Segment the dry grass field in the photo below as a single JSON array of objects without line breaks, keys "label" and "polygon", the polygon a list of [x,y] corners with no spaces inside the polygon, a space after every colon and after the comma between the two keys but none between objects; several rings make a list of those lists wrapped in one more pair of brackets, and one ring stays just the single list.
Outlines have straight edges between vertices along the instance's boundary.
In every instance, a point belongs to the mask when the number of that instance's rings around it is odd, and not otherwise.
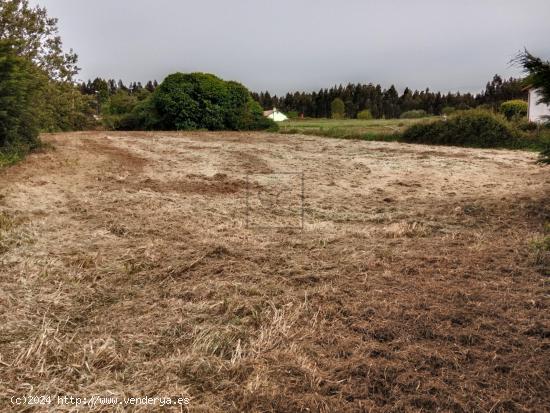
[{"label": "dry grass field", "polygon": [[[385,412],[548,412],[550,401],[550,288],[548,252],[536,247],[550,214],[550,171],[535,164],[536,154],[502,150],[482,150],[329,139],[310,136],[251,133],[130,133],[96,132],[47,135],[42,138],[54,147],[0,172],[0,411]],[[56,406],[34,408],[10,405],[11,395],[190,396],[188,407]],[[304,172],[302,176],[280,172]]]}]

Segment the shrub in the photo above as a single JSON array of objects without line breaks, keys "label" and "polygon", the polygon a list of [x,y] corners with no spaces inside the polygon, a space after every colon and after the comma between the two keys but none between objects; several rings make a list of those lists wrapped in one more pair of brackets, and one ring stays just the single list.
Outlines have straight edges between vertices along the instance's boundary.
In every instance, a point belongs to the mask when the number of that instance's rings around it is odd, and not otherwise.
[{"label": "shrub", "polygon": [[495,109],[493,105],[486,103],[475,106],[475,107],[471,108],[473,107],[464,107],[464,105],[459,105],[458,110],[461,111],[473,109],[483,110],[484,111],[495,112]]},{"label": "shrub", "polygon": [[447,116],[452,115],[455,111],[456,113],[456,108],[449,106],[447,106],[443,108],[441,112],[443,116],[444,115]]},{"label": "shrub", "polygon": [[[130,117],[128,115],[124,116],[125,115],[112,115],[106,114],[108,115],[103,115],[101,119],[101,122],[104,128],[108,130],[121,130],[126,129],[121,127],[121,122],[123,118],[128,117]],[[127,128],[131,130],[133,128]]]},{"label": "shrub", "polygon": [[106,124],[105,126],[116,130],[156,130],[161,129],[161,123],[160,118],[151,96],[138,103],[130,113],[123,116],[117,116],[117,115],[105,117],[104,124],[109,121],[114,122],[110,125]]},{"label": "shrub", "polygon": [[357,115],[357,119],[365,120],[369,120],[373,119],[372,113],[367,109],[360,111]]},{"label": "shrub", "polygon": [[241,113],[237,113],[236,125],[235,129],[240,130],[260,130],[279,131],[279,125],[271,119],[263,116],[263,110],[259,103],[254,100],[249,96],[247,103]]},{"label": "shrub", "polygon": [[122,118],[119,123],[118,128],[123,129],[141,129],[150,130],[154,129],[175,130],[203,129],[214,130],[254,130],[274,128],[274,122],[264,117],[262,109],[252,98],[248,90],[242,85],[236,82],[225,81],[211,74],[201,73],[176,73],[168,76],[150,96],[137,104],[130,114]]},{"label": "shrub", "polygon": [[540,127],[537,123],[528,121],[526,118],[522,120],[516,122],[516,127],[520,130],[528,132],[536,130]]},{"label": "shrub", "polygon": [[32,65],[28,60],[16,55],[14,49],[13,44],[6,41],[0,40],[0,147],[21,146],[32,148],[38,144],[38,126],[37,121],[38,115],[37,110],[39,93],[46,82],[45,75]]},{"label": "shrub", "polygon": [[410,119],[427,117],[428,115],[426,111],[424,110],[412,110],[404,112],[403,112],[400,117],[400,118],[405,119]]},{"label": "shrub", "polygon": [[528,106],[527,102],[517,99],[515,100],[511,100],[503,102],[500,107],[500,111],[508,120],[517,119],[527,116]]},{"label": "shrub", "polygon": [[448,120],[440,120],[435,122],[415,124],[409,127],[402,135],[402,140],[406,142],[442,145],[464,146],[485,148],[498,147],[514,148],[521,145],[521,135],[503,117],[486,111],[476,110],[470,110],[455,115]]}]

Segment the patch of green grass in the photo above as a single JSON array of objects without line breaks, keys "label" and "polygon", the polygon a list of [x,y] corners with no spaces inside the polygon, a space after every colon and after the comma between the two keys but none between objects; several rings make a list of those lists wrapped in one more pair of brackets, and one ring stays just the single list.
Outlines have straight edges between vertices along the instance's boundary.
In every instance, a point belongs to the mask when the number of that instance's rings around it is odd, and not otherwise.
[{"label": "patch of green grass", "polygon": [[550,251],[550,236],[546,236],[541,239],[534,242],[534,247],[539,250],[541,251],[548,252]]},{"label": "patch of green grass", "polygon": [[[353,119],[328,119],[324,118],[316,119],[290,119],[278,124],[280,133],[287,134],[300,134],[343,139],[352,139],[372,141],[401,141],[403,132],[411,126],[420,123],[424,124],[437,121],[441,118],[435,115],[430,117],[409,119],[373,119],[369,120]],[[535,131],[521,132],[522,139],[516,143],[515,149],[541,152],[541,162],[550,163],[550,129],[541,129]]]},{"label": "patch of green grass", "polygon": [[56,149],[52,144],[39,141],[32,147],[26,145],[16,144],[1,148],[0,146],[0,169],[13,165],[24,159],[27,154],[31,152],[51,150]]},{"label": "patch of green grass", "polygon": [[0,169],[14,164],[18,162],[24,158],[26,151],[20,148],[4,148],[0,150]]},{"label": "patch of green grass", "polygon": [[373,119],[369,120],[351,119],[294,119],[279,123],[280,132],[288,134],[300,134],[322,136],[343,139],[356,139],[374,141],[395,141],[399,139],[399,135],[409,126],[420,121],[432,118],[425,118],[423,119]]}]

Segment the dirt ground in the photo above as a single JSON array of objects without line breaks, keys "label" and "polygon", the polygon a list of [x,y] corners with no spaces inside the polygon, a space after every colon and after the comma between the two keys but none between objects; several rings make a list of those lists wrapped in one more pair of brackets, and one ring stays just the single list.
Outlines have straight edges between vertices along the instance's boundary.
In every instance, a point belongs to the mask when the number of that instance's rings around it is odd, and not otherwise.
[{"label": "dirt ground", "polygon": [[[547,253],[534,248],[550,215],[550,170],[535,164],[536,154],[501,150],[481,150],[328,139],[309,136],[248,133],[124,133],[98,132],[47,135],[42,138],[53,146],[0,173],[0,411],[385,412],[550,412],[550,285]],[[26,395],[123,396],[127,397],[189,396],[187,406],[40,406],[11,405],[10,397]]]}]

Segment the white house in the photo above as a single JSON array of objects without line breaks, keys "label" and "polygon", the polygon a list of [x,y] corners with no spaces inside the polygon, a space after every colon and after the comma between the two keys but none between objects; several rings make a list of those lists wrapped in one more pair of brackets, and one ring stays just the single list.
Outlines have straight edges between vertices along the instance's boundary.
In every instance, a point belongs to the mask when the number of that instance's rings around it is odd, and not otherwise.
[{"label": "white house", "polygon": [[264,111],[264,116],[273,120],[276,122],[281,122],[287,120],[288,118],[286,115],[281,112],[276,108],[272,110]]},{"label": "white house", "polygon": [[540,93],[538,89],[530,88],[528,96],[528,118],[530,122],[544,123],[545,122],[550,121],[550,118],[544,118],[546,117],[550,117],[550,106],[546,104],[542,103],[538,103],[541,97]]}]

